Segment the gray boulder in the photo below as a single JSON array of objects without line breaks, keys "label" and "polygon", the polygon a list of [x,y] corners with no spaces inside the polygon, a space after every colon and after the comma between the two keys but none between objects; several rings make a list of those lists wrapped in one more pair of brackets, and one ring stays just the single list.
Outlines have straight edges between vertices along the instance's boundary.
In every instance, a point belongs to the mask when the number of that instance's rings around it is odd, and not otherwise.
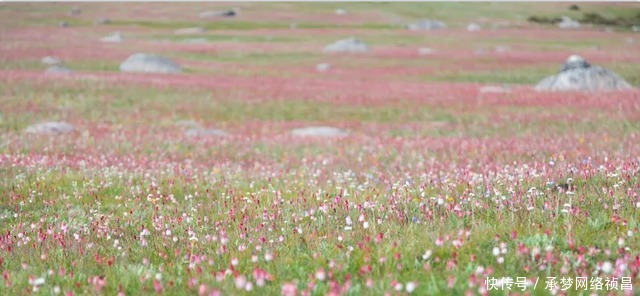
[{"label": "gray boulder", "polygon": [[633,88],[630,84],[622,78],[610,70],[597,66],[592,65],[583,58],[576,55],[572,55],[566,61],[558,74],[548,77],[539,82],[534,88],[538,91],[600,91],[623,90]]},{"label": "gray boulder", "polygon": [[305,137],[344,137],[348,136],[349,132],[336,128],[332,127],[320,126],[314,126],[312,127],[300,128],[292,130],[290,133],[294,136]]},{"label": "gray boulder", "polygon": [[368,52],[369,50],[368,46],[363,42],[353,37],[343,39],[335,42],[324,47],[323,51],[326,53],[344,52],[351,53],[359,53]]},{"label": "gray boulder", "polygon": [[412,31],[425,31],[442,29],[446,28],[446,24],[440,21],[428,19],[424,19],[426,20],[421,20],[416,23],[411,24],[407,25],[407,29],[411,30]]},{"label": "gray boulder", "polygon": [[64,122],[42,122],[44,123],[35,124],[28,127],[24,130],[25,133],[34,134],[60,134],[73,132],[76,130],[74,126],[68,123]]},{"label": "gray boulder", "polygon": [[119,67],[121,72],[144,73],[160,73],[164,74],[171,73],[182,73],[182,68],[178,65],[169,59],[159,56],[142,53],[136,53],[127,58]]}]

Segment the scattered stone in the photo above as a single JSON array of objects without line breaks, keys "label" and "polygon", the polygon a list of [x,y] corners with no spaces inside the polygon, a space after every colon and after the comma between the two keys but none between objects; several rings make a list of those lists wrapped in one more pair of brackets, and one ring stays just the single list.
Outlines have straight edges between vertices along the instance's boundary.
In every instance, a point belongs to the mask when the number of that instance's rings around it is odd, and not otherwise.
[{"label": "scattered stone", "polygon": [[199,16],[201,18],[223,17],[234,17],[238,15],[238,8],[234,8],[229,10],[223,11],[205,11],[200,13]]},{"label": "scattered stone", "polygon": [[210,42],[205,38],[191,38],[183,40],[184,43],[197,44],[204,44]]},{"label": "scattered stone", "polygon": [[480,93],[494,93],[492,94],[499,93],[508,93],[511,91],[509,86],[500,86],[490,85],[486,85],[488,86],[483,86],[479,89]]},{"label": "scattered stone", "polygon": [[69,24],[67,22],[63,21],[59,23],[59,27],[66,28],[64,27],[69,27]]},{"label": "scattered stone", "polygon": [[111,23],[111,20],[108,18],[100,18],[97,22],[96,20],[96,24],[101,25],[107,25]]},{"label": "scattered stone", "polygon": [[632,86],[622,78],[613,72],[607,69],[589,64],[584,58],[576,55],[571,55],[566,61],[558,74],[548,77],[539,82],[534,88],[538,91],[604,91],[630,89]]},{"label": "scattered stone", "polygon": [[346,137],[349,133],[340,129],[332,127],[318,126],[311,127],[301,128],[295,129],[290,132],[293,136],[308,137]]},{"label": "scattered stone", "polygon": [[348,12],[344,9],[341,8],[337,9],[336,9],[335,13],[338,15],[346,15],[347,13]]},{"label": "scattered stone", "polygon": [[46,56],[42,58],[41,61],[44,64],[53,65],[57,65],[62,63],[62,61],[58,58],[51,56]]},{"label": "scattered stone", "polygon": [[357,53],[368,52],[369,50],[368,46],[363,42],[353,37],[340,40],[326,46],[323,50],[326,53],[340,52]]},{"label": "scattered stone", "polygon": [[74,16],[80,15],[82,11],[80,8],[76,7],[72,8],[71,8],[69,12],[69,15]]},{"label": "scattered stone", "polygon": [[477,48],[474,50],[474,54],[479,55],[484,55],[490,52],[489,51],[487,48],[481,47],[480,48]]},{"label": "scattered stone", "polygon": [[136,53],[127,58],[119,67],[121,72],[153,73],[181,73],[182,69],[179,65],[168,59],[163,57],[149,54],[141,53]]},{"label": "scattered stone", "polygon": [[640,32],[640,25],[633,25],[631,28],[632,31],[635,32]]},{"label": "scattered stone", "polygon": [[421,55],[428,55],[432,53],[433,53],[433,49],[426,47],[422,47],[418,49],[418,54]]},{"label": "scattered stone", "polygon": [[115,32],[108,36],[104,37],[100,39],[101,42],[110,43],[118,43],[122,42],[123,39],[120,33],[119,32]]},{"label": "scattered stone", "polygon": [[476,32],[481,30],[481,26],[479,24],[475,23],[472,23],[467,26],[467,31],[472,32]]},{"label": "scattered stone", "polygon": [[435,30],[442,29],[446,28],[446,24],[440,21],[427,19],[426,20],[422,20],[416,23],[407,25],[407,29],[411,30],[412,31]]},{"label": "scattered stone", "polygon": [[68,123],[64,122],[45,122],[43,123],[35,124],[28,127],[24,130],[25,133],[36,134],[60,134],[73,132],[76,130],[74,126]]},{"label": "scattered stone", "polygon": [[324,72],[328,71],[331,67],[332,66],[328,63],[321,63],[316,65],[316,71],[320,72]]},{"label": "scattered stone", "polygon": [[510,47],[506,46],[496,46],[494,49],[495,52],[498,53],[504,53],[509,51],[510,49]]},{"label": "scattered stone", "polygon": [[216,129],[194,128],[193,128],[186,131],[185,135],[189,137],[210,137],[214,136],[219,137],[230,136],[230,134],[229,133],[222,130]]},{"label": "scattered stone", "polygon": [[562,16],[561,18],[561,22],[558,23],[558,27],[562,29],[575,29],[580,28],[580,24],[578,21],[574,20],[569,17],[565,16]]},{"label": "scattered stone", "polygon": [[194,34],[201,34],[205,32],[205,29],[200,27],[193,27],[191,28],[187,28],[179,29],[174,31],[175,34],[183,35]]},{"label": "scattered stone", "polygon": [[196,121],[192,120],[179,120],[174,124],[180,127],[187,128],[198,128],[201,126]]},{"label": "scattered stone", "polygon": [[68,74],[73,73],[73,70],[65,66],[61,65],[53,65],[45,70],[45,73],[52,74]]}]

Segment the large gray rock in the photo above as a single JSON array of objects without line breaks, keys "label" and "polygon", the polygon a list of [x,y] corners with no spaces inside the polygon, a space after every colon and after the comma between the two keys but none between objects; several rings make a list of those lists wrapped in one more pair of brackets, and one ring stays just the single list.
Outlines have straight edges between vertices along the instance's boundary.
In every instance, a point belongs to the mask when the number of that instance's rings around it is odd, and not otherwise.
[{"label": "large gray rock", "polygon": [[558,74],[548,77],[539,82],[534,88],[538,91],[597,91],[618,90],[629,89],[633,87],[622,78],[613,72],[607,69],[589,64],[584,58],[576,55],[571,55],[566,61]]},{"label": "large gray rock", "polygon": [[348,136],[349,132],[336,128],[332,127],[320,126],[314,126],[312,127],[300,128],[292,130],[290,133],[294,136],[307,137],[344,137]]},{"label": "large gray rock", "polygon": [[411,24],[407,25],[407,29],[411,30],[412,31],[435,30],[442,29],[446,28],[446,24],[440,21],[428,19],[424,19],[426,20],[421,20],[416,23]]},{"label": "large gray rock", "polygon": [[123,72],[148,73],[178,73],[182,72],[182,68],[178,65],[172,61],[166,58],[159,56],[149,54],[141,53],[136,53],[127,58],[120,66],[120,71]]},{"label": "large gray rock", "polygon": [[28,127],[24,130],[25,133],[36,134],[60,134],[73,132],[76,130],[74,126],[68,123],[64,122],[42,122],[44,123],[35,124]]},{"label": "large gray rock", "polygon": [[344,52],[351,53],[355,53],[368,52],[369,50],[368,46],[363,42],[353,37],[340,40],[326,46],[323,50],[325,53]]}]

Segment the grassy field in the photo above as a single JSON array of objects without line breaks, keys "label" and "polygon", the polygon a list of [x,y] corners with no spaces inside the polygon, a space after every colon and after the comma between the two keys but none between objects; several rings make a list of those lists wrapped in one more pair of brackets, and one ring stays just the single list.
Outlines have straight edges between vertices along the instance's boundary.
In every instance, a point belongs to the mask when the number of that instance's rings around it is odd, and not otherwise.
[{"label": "grassy field", "polygon": [[[536,82],[557,72],[568,55],[577,54],[622,76],[636,88],[640,86],[640,36],[626,28],[585,25],[576,31],[527,22],[530,15],[579,19],[583,13],[596,12],[607,18],[634,17],[640,12],[638,4],[579,3],[580,11],[569,10],[569,3],[189,3],[82,3],[56,4],[0,3],[0,295],[542,295],[637,295],[640,288],[640,91],[544,93],[532,90]],[[119,73],[119,63],[137,51],[169,57],[185,68],[182,74]],[[364,54],[325,54],[323,46],[351,35],[366,42],[372,49]],[[24,132],[30,125],[58,120],[74,125],[74,133],[43,135]],[[348,133],[346,137],[299,137],[290,131],[311,126],[336,127]],[[425,18],[442,20],[449,26],[441,31],[411,32],[404,25]],[[45,74],[44,56],[58,57],[75,72],[67,75]],[[234,18],[198,18],[200,12],[236,8],[241,12]],[[222,129],[227,136],[190,136],[189,128]],[[121,43],[103,43],[99,39],[117,31],[125,37]],[[188,35],[176,34],[175,30],[200,26],[206,31]],[[483,26],[480,32],[468,32],[465,27],[473,22]],[[315,70],[318,63],[329,63],[332,68],[323,72]],[[487,86],[500,86],[500,92],[485,92]],[[75,6],[82,10],[77,16],[68,13]],[[96,24],[100,18],[110,18],[109,24]],[[419,54],[420,48],[432,48],[430,54]],[[336,15],[338,7],[347,10],[347,15]],[[577,278],[586,278],[586,286],[578,285]],[[70,27],[57,27],[64,20]]]}]

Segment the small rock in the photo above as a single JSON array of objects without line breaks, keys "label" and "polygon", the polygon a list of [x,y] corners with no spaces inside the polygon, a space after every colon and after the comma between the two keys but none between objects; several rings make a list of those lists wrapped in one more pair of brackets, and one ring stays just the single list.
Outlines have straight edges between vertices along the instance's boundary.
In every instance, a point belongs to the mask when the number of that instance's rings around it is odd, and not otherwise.
[{"label": "small rock", "polygon": [[484,55],[490,52],[489,51],[487,48],[481,47],[480,48],[477,48],[474,50],[474,54],[479,55]]},{"label": "small rock", "polygon": [[191,38],[183,40],[183,43],[198,44],[204,44],[210,42],[205,38]]},{"label": "small rock", "polygon": [[421,55],[428,55],[433,53],[433,49],[426,47],[422,47],[418,49],[418,54]]},{"label": "small rock", "polygon": [[73,73],[73,70],[65,66],[61,65],[53,65],[45,70],[45,73],[52,74],[68,74]]},{"label": "small rock", "polygon": [[137,53],[128,57],[119,67],[121,72],[153,73],[160,73],[164,74],[171,73],[181,73],[182,69],[179,65],[168,59],[163,57],[149,54],[141,53]]},{"label": "small rock", "polygon": [[45,122],[43,123],[35,124],[28,127],[24,130],[25,133],[36,134],[60,134],[73,132],[76,130],[74,126],[68,123],[64,122]]},{"label": "small rock", "polygon": [[631,28],[632,31],[635,32],[640,32],[640,25],[633,25]]},{"label": "small rock", "polygon": [[320,63],[316,65],[316,71],[320,72],[324,72],[328,71],[331,67],[332,66],[328,63]]},{"label": "small rock", "polygon": [[59,27],[66,28],[64,27],[69,27],[69,24],[67,22],[63,21],[59,23]]},{"label": "small rock", "polygon": [[53,65],[57,65],[62,63],[62,61],[58,58],[51,56],[46,56],[42,58],[41,61],[44,64]]},{"label": "small rock", "polygon": [[510,92],[510,88],[507,86],[497,86],[489,85],[487,86],[483,86],[479,89],[480,93],[508,93]]},{"label": "small rock", "polygon": [[194,34],[201,34],[205,32],[205,29],[200,27],[193,27],[191,28],[187,28],[179,29],[174,31],[175,34],[183,35]]},{"label": "small rock", "polygon": [[176,122],[175,125],[185,128],[198,128],[201,126],[196,121],[192,120],[180,120]]},{"label": "small rock", "polygon": [[80,15],[82,11],[80,8],[75,7],[71,9],[70,8],[69,15],[74,16]]},{"label": "small rock", "polygon": [[575,29],[580,28],[580,24],[579,22],[574,20],[569,17],[565,16],[563,16],[561,17],[561,21],[562,22],[558,23],[558,27],[562,29]]},{"label": "small rock", "polygon": [[311,127],[301,128],[295,129],[290,132],[293,136],[308,137],[346,137],[349,133],[340,129],[332,127],[320,126]]},{"label": "small rock", "polygon": [[193,128],[186,131],[185,135],[189,137],[209,137],[214,136],[219,137],[230,136],[230,134],[222,130],[216,129],[194,128]]},{"label": "small rock", "polygon": [[289,28],[292,30],[296,30],[298,28],[298,24],[296,23],[290,23]]},{"label": "small rock", "polygon": [[205,11],[200,13],[199,16],[201,18],[223,17],[234,17],[238,15],[238,8],[228,10],[224,11]]},{"label": "small rock", "polygon": [[481,30],[481,26],[480,25],[475,23],[472,23],[467,26],[467,31],[474,32],[480,31]]},{"label": "small rock", "polygon": [[340,40],[326,46],[323,50],[325,53],[342,52],[355,53],[359,53],[368,52],[369,50],[368,46],[363,42],[353,37]]},{"label": "small rock", "polygon": [[496,46],[494,49],[495,52],[498,53],[504,53],[509,51],[510,49],[510,47],[506,46]]},{"label": "small rock", "polygon": [[97,22],[96,20],[96,24],[101,25],[107,25],[111,23],[111,20],[108,18],[100,18]]},{"label": "small rock", "polygon": [[446,24],[440,21],[427,19],[426,20],[422,20],[416,23],[407,25],[407,29],[411,30],[412,31],[425,31],[442,29],[446,28]]},{"label": "small rock", "polygon": [[336,9],[335,13],[338,15],[343,16],[341,15],[346,15],[347,13],[348,12],[344,9],[341,8],[337,9]]},{"label": "small rock", "polygon": [[110,43],[118,43],[122,42],[123,39],[120,33],[119,32],[115,32],[108,36],[104,37],[100,39],[101,42]]}]

